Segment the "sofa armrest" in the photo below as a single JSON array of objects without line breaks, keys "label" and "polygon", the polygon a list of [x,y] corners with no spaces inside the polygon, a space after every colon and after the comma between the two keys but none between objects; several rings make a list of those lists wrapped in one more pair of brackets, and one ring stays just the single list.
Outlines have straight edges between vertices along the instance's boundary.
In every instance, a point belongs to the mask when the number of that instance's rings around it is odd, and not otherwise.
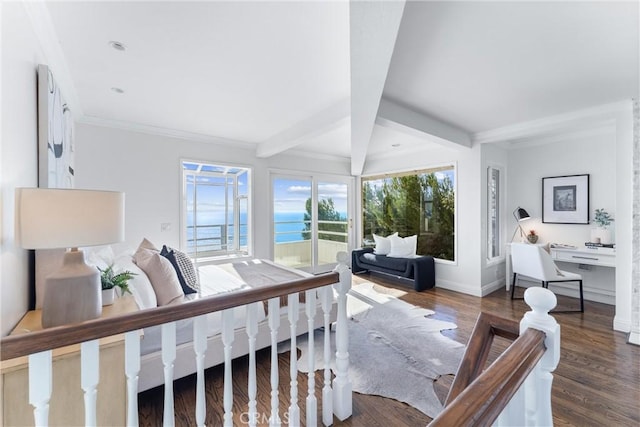
[{"label": "sofa armrest", "polygon": [[435,287],[435,264],[433,256],[423,256],[412,260],[414,268],[414,289],[417,291],[421,291]]},{"label": "sofa armrest", "polygon": [[372,248],[361,248],[352,250],[352,263],[351,265],[352,273],[357,273],[361,272],[368,271],[368,268],[362,268],[362,267],[359,261],[359,257],[363,254],[367,253],[371,253],[375,250]]}]

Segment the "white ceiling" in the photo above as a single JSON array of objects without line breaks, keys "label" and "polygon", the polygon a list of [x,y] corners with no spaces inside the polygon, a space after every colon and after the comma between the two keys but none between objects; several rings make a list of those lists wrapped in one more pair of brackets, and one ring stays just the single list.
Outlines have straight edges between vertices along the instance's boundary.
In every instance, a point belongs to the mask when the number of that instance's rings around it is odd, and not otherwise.
[{"label": "white ceiling", "polygon": [[[349,158],[354,130],[349,120],[361,106],[351,101],[353,83],[361,78],[357,61],[376,55],[375,50],[357,53],[349,35],[356,14],[363,14],[344,1],[275,2],[55,2],[45,4],[69,76],[80,120],[193,135],[254,144],[263,158],[289,149]],[[479,132],[636,97],[639,90],[638,2],[407,2],[398,30],[392,29],[386,40],[395,46],[388,68],[377,70],[386,80],[382,97],[427,124],[403,140],[400,149],[435,146],[433,123],[469,139]],[[382,116],[372,128],[367,155],[380,155],[398,141],[388,124],[398,120]],[[127,45],[125,53],[112,49],[107,42],[114,40]],[[376,111],[381,100],[377,95],[371,100]],[[367,29],[356,28],[361,41]],[[124,94],[113,93],[112,86],[124,89]],[[370,36],[380,36],[374,25]]]}]

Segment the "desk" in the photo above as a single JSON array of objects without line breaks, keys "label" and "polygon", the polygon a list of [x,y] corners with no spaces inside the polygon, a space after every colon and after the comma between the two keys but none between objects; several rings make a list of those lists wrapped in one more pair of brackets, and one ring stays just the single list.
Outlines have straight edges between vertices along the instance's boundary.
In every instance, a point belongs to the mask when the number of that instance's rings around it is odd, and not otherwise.
[{"label": "desk", "polygon": [[[599,266],[612,268],[616,268],[616,253],[614,248],[602,248],[598,247],[590,248],[584,247],[572,249],[570,248],[560,248],[554,247],[549,249],[552,259],[557,262],[565,262],[579,264]],[[505,279],[507,292],[510,290],[512,276],[511,253],[510,244],[506,244],[506,275]],[[546,244],[539,243],[538,246],[546,246]]]},{"label": "desk", "polygon": [[616,253],[614,248],[598,248],[600,247],[589,248],[583,248],[577,249],[557,248],[550,248],[551,257],[556,261],[590,265],[609,267],[615,268],[616,264]]}]

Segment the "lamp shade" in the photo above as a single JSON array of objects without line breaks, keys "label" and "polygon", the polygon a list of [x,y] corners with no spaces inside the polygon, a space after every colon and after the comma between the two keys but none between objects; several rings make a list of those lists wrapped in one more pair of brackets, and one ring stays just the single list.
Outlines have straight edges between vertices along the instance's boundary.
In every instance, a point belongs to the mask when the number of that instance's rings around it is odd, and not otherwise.
[{"label": "lamp shade", "polygon": [[42,249],[65,248],[100,245],[124,241],[124,192],[64,189],[18,188],[16,192],[16,232],[19,243],[24,249]]},{"label": "lamp shade", "polygon": [[514,215],[518,221],[522,221],[525,220],[530,219],[530,216],[526,210],[522,208],[518,207],[514,212]]}]

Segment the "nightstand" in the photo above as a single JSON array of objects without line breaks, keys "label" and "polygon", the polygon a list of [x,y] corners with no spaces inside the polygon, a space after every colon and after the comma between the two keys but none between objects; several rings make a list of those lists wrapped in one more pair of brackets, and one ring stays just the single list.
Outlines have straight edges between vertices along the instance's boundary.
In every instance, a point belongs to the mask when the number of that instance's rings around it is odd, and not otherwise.
[{"label": "nightstand", "polygon": [[[49,413],[49,426],[84,425],[84,403],[83,392],[80,385],[80,344],[54,349],[53,354],[53,368],[52,375],[53,385]],[[126,424],[126,379],[124,371],[124,334],[104,338],[100,340],[100,381],[98,387],[97,410],[97,421],[99,425],[112,426],[121,426]],[[34,426],[33,407],[29,404],[28,389],[28,357],[23,357],[5,361],[1,363],[3,426]],[[115,316],[126,313],[137,311],[137,306],[132,296],[118,298],[112,305],[102,307],[102,318]],[[41,329],[41,310],[28,311],[10,335],[22,334]]]}]

